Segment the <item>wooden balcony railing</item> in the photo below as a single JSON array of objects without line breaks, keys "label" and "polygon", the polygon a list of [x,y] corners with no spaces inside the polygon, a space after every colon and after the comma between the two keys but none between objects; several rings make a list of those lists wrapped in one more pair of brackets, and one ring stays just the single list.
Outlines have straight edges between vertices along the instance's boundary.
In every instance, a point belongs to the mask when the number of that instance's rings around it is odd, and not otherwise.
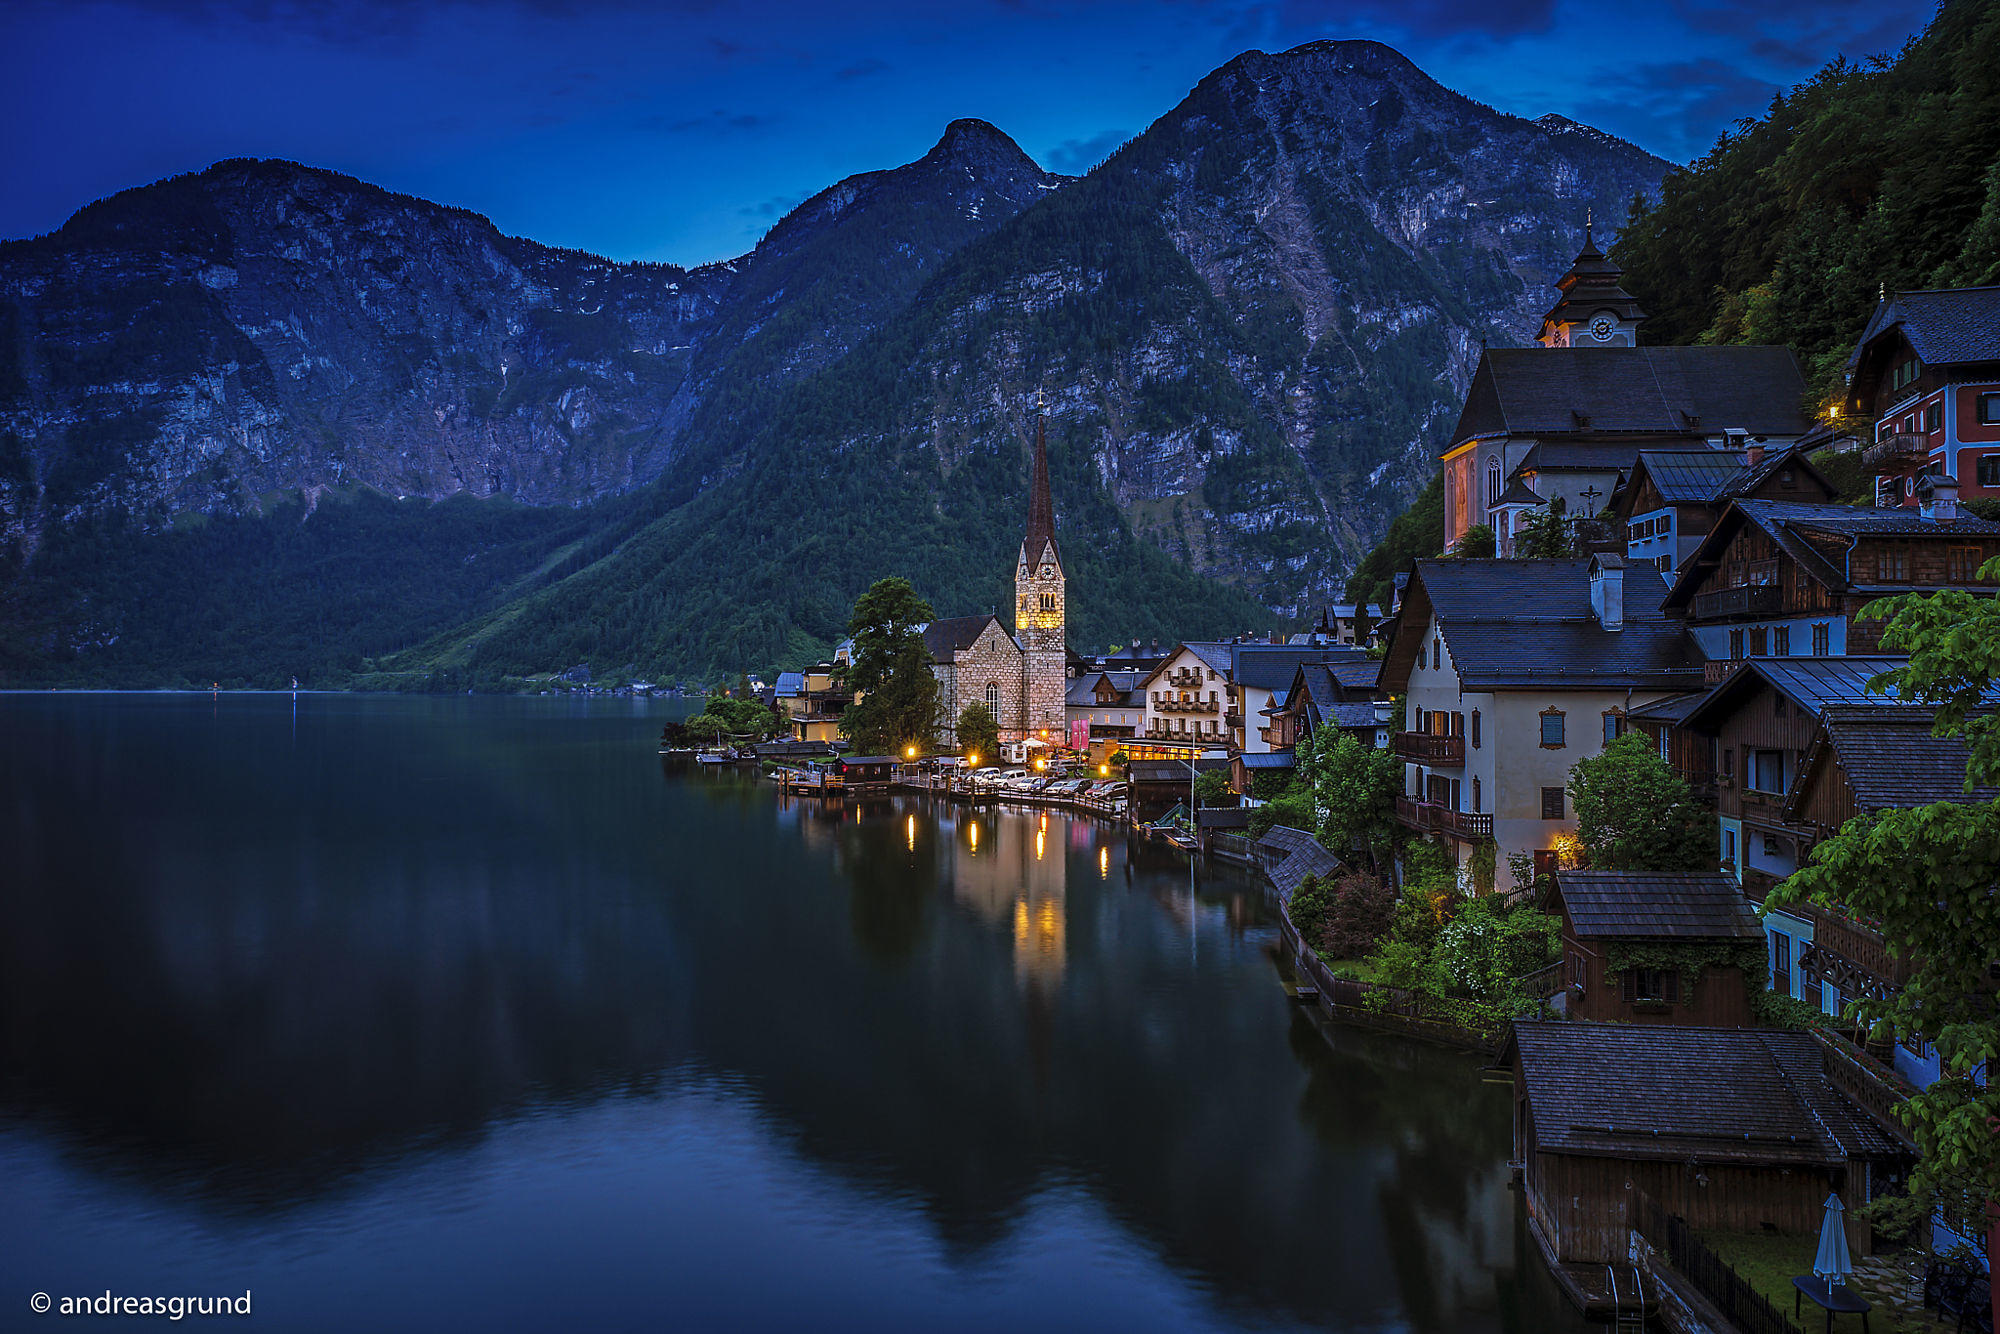
[{"label": "wooden balcony railing", "polygon": [[1928,462],[1930,452],[1926,437],[1915,433],[1892,432],[1863,450],[1863,463],[1877,476],[1898,474],[1912,468],[1920,468]]},{"label": "wooden balcony railing", "polygon": [[1392,744],[1395,753],[1407,759],[1421,763],[1452,766],[1463,765],[1465,754],[1464,736],[1441,735],[1425,732],[1399,732],[1394,735]]},{"label": "wooden balcony railing", "polygon": [[1844,1038],[1826,1029],[1817,1028],[1812,1031],[1822,1047],[1824,1068],[1830,1083],[1851,1100],[1867,1110],[1878,1124],[1906,1144],[1911,1143],[1906,1123],[1897,1114],[1897,1107],[1918,1091],[1891,1068]]},{"label": "wooden balcony railing", "polygon": [[1492,837],[1492,815],[1476,814],[1459,811],[1449,807],[1408,797],[1397,797],[1396,802],[1396,818],[1407,827],[1423,832],[1440,832],[1469,840]]},{"label": "wooden balcony railing", "polygon": [[1814,922],[1814,935],[1810,948],[1815,957],[1815,972],[1846,970],[1850,978],[1857,973],[1893,990],[1909,978],[1909,965],[1891,956],[1880,933],[1861,923],[1817,905],[1802,904],[1788,911],[1801,912]]},{"label": "wooden balcony railing", "polygon": [[1692,603],[1695,619],[1713,619],[1734,616],[1759,616],[1780,614],[1783,608],[1783,587],[1777,584],[1752,584],[1715,590],[1697,595]]}]

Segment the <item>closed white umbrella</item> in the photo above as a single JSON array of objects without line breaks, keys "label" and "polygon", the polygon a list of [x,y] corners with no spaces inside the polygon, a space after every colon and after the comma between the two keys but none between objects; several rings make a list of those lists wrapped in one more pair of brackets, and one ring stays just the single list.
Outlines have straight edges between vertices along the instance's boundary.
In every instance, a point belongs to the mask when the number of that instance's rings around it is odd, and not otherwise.
[{"label": "closed white umbrella", "polygon": [[1825,1213],[1813,1270],[1814,1275],[1832,1284],[1845,1285],[1853,1270],[1842,1218],[1844,1207],[1836,1194],[1830,1194],[1825,1204]]}]

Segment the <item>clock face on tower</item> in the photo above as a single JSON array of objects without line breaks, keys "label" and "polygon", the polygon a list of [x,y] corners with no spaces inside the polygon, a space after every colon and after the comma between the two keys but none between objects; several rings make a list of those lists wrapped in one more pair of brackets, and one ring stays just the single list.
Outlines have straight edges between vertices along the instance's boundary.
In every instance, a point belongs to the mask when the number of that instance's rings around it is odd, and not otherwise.
[{"label": "clock face on tower", "polygon": [[1054,574],[1054,567],[1049,564],[1043,564],[1040,568],[1040,577],[1044,579],[1052,578]]},{"label": "clock face on tower", "polygon": [[1590,331],[1592,336],[1599,341],[1608,341],[1612,336],[1615,330],[1615,323],[1611,316],[1604,314],[1599,314],[1593,318],[1590,324]]}]

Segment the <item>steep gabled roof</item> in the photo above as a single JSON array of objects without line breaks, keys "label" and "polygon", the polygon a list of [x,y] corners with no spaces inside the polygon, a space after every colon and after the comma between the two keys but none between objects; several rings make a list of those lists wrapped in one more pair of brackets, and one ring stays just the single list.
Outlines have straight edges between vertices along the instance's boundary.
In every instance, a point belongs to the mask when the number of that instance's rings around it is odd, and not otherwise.
[{"label": "steep gabled roof", "polygon": [[925,645],[934,663],[947,664],[952,663],[955,654],[971,647],[979,638],[989,623],[997,624],[997,617],[987,614],[942,619],[930,622],[923,629]]},{"label": "steep gabled roof", "polygon": [[1926,365],[1939,366],[2000,361],[2000,287],[1990,287],[1898,291],[1877,305],[1848,359],[1849,371],[1857,366],[1868,346],[1886,332],[1899,329]]},{"label": "steep gabled roof", "polygon": [[1620,689],[1684,687],[1701,683],[1701,657],[1680,623],[1663,619],[1658,602],[1664,585],[1643,569],[1625,570],[1622,579],[1623,629],[1607,631],[1594,615],[1590,600],[1588,559],[1538,560],[1419,560],[1380,675],[1380,688],[1395,691],[1405,687],[1426,618],[1436,616],[1463,686],[1475,690],[1531,688]]},{"label": "steep gabled roof", "polygon": [[1812,423],[1800,407],[1807,387],[1795,356],[1784,347],[1659,346],[1630,348],[1489,348],[1482,357],[1452,439],[1452,449],[1476,437],[1568,435],[1581,431],[1674,437],[1739,428],[1757,435],[1793,437],[1803,434]]},{"label": "steep gabled roof", "polygon": [[1889,704],[1895,701],[1893,686],[1879,693],[1869,690],[1870,679],[1908,663],[1906,657],[1875,656],[1759,658],[1744,659],[1683,716],[1682,725],[1702,731],[1712,731],[1762,684],[1782,694],[1801,711],[1817,718],[1828,705]]},{"label": "steep gabled roof", "polygon": [[1716,872],[1636,872],[1571,870],[1556,872],[1554,893],[1565,907],[1574,932],[1579,939],[1761,940],[1763,928],[1735,879]]},{"label": "steep gabled roof", "polygon": [[1907,507],[1862,507],[1747,498],[1733,500],[1682,567],[1663,604],[1669,608],[1684,608],[1719,562],[1730,541],[1747,523],[1763,531],[1814,580],[1831,591],[1890,592],[1929,586],[1918,584],[1889,585],[1853,578],[1827,551],[1846,548],[1857,537],[1906,536],[1935,540],[2000,535],[2000,524],[1964,514],[1947,525]]},{"label": "steep gabled roof", "polygon": [[1348,646],[1332,647],[1239,645],[1234,647],[1231,680],[1239,686],[1270,690],[1289,687],[1300,664],[1312,662],[1368,661],[1365,650]]},{"label": "steep gabled roof", "polygon": [[1182,641],[1174,646],[1142,679],[1141,688],[1148,686],[1157,677],[1165,672],[1183,650],[1189,653],[1226,680],[1230,678],[1237,646],[1226,642],[1216,641]]},{"label": "steep gabled roof", "polygon": [[1537,1152],[1685,1162],[1719,1161],[1832,1166],[1861,1155],[1900,1156],[1909,1153],[1907,1146],[1838,1091],[1826,1074],[1826,1058],[1812,1033],[1791,1031],[1517,1020],[1499,1062],[1519,1069],[1530,1112]]},{"label": "steep gabled roof", "polygon": [[1924,705],[1861,706],[1835,705],[1824,709],[1821,731],[1805,755],[1798,780],[1787,801],[1785,819],[1800,820],[1810,787],[1833,778],[1835,769],[1847,784],[1857,809],[1863,812],[1911,808],[1941,802],[1976,804],[2000,799],[2000,789],[1985,787],[1965,788],[1969,751],[1962,736],[1933,736],[1934,711]]}]

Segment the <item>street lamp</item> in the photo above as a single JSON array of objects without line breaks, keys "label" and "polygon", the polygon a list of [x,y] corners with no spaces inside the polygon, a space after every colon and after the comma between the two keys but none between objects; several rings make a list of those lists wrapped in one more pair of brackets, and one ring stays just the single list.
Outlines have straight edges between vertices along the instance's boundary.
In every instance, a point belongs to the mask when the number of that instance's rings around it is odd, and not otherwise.
[{"label": "street lamp", "polygon": [[917,748],[913,745],[906,746],[906,759],[915,759],[917,752]]}]

